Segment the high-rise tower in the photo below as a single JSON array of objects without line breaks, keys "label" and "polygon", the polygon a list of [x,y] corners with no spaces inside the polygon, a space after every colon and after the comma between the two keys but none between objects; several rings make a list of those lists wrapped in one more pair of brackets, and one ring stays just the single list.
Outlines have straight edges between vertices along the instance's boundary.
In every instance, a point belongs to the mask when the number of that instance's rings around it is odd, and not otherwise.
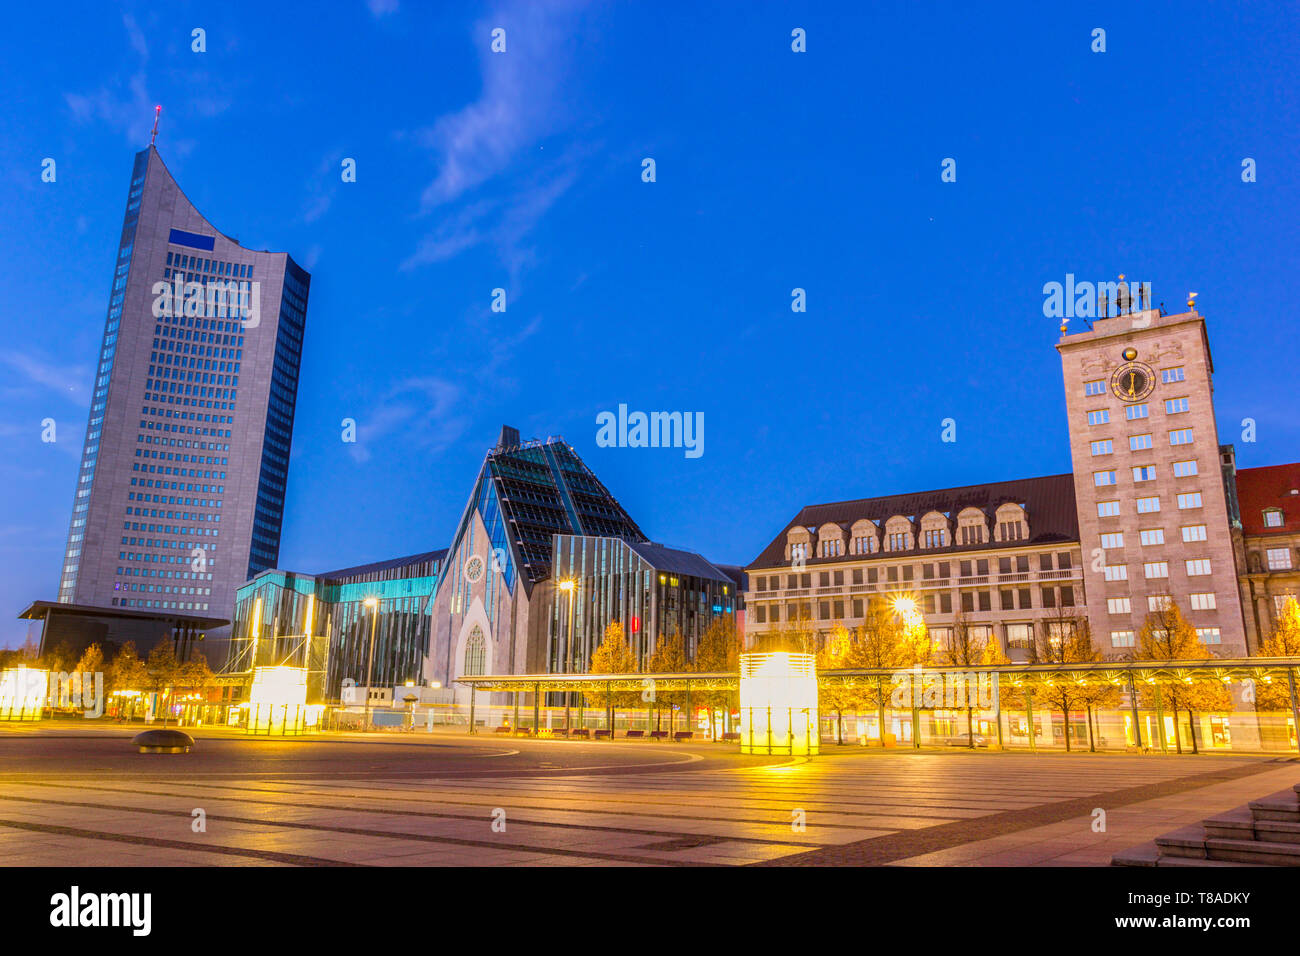
[{"label": "high-rise tower", "polygon": [[1246,646],[1232,539],[1233,509],[1225,484],[1213,405],[1212,362],[1204,318],[1193,309],[1173,316],[1152,308],[1130,311],[1127,288],[1118,296],[1123,314],[1097,319],[1090,330],[1064,335],[1057,347],[1062,360],[1089,621],[1095,642],[1106,654],[1122,654],[1131,647],[1148,614],[1170,599],[1175,600],[1212,654],[1244,656]]},{"label": "high-rise tower", "polygon": [[229,617],[237,585],[277,562],[310,277],[288,254],[249,250],[214,228],[188,201],[152,145],[135,155],[58,593],[60,603],[169,609]]}]

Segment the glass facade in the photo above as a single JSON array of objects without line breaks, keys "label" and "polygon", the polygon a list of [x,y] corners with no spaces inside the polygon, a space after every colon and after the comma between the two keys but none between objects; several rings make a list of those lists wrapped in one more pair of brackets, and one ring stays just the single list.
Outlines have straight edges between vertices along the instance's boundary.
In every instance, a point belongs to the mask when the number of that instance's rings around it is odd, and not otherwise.
[{"label": "glass facade", "polygon": [[276,570],[261,573],[238,589],[230,654],[225,671],[232,674],[251,673],[252,666],[291,663],[320,672],[319,689],[313,688],[308,701],[339,701],[345,678],[365,687],[373,613],[363,602],[372,597],[378,599],[377,618],[374,623],[374,651],[370,686],[397,686],[409,681],[421,682],[423,663],[430,645],[432,603],[446,551],[440,551],[312,576]]},{"label": "glass facade", "polygon": [[[473,508],[467,510],[450,550],[456,554],[472,527],[470,517],[476,509],[489,533],[489,546],[512,595],[521,577],[526,590],[550,576],[553,534],[591,534],[621,536],[641,540],[645,537],[632,519],[566,442],[560,440],[519,442],[517,432],[506,428],[496,448],[488,455],[475,487]],[[459,587],[459,579],[448,582]]]},{"label": "glass facade", "polygon": [[[615,620],[623,625],[626,641],[644,668],[660,637],[681,634],[687,658],[692,659],[700,638],[716,618],[737,613],[737,582],[697,554],[645,542],[630,542],[614,537],[554,535],[552,561],[555,584],[548,628],[548,671],[560,673],[586,673],[592,652],[599,646],[606,627]],[[572,590],[560,590],[559,582],[573,581]]]}]

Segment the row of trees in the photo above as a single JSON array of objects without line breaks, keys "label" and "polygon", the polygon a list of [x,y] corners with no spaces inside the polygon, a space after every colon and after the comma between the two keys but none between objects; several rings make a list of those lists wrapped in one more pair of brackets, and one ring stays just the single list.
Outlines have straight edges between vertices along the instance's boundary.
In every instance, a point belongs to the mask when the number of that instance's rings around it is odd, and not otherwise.
[{"label": "row of trees", "polygon": [[[928,664],[972,669],[1009,663],[983,626],[977,632],[960,612],[942,639],[933,641],[919,615],[898,614],[895,605],[872,601],[865,622],[851,631],[839,625],[818,653],[818,669],[899,669]],[[1177,603],[1172,600],[1147,616],[1128,661],[1205,661],[1213,656]],[[1191,726],[1195,726],[1195,712],[1231,710],[1232,694],[1219,679],[1189,679],[1165,682],[1141,681],[1135,685],[1139,707],[1172,713],[1176,748],[1182,751],[1180,712],[1186,712]],[[1090,737],[1095,709],[1119,706],[1124,689],[1108,681],[1066,676],[1034,685],[1032,692],[1037,701],[1063,716],[1066,748],[1070,750],[1070,713],[1086,712]],[[1061,609],[1035,636],[1027,657],[1033,664],[1076,664],[1102,661],[1103,655],[1093,639],[1087,618]],[[1300,607],[1293,598],[1285,606],[1272,634],[1260,648],[1260,656],[1300,656]],[[882,713],[888,689],[881,683],[833,690],[822,697],[834,711],[876,709]],[[1252,689],[1257,710],[1285,711],[1291,709],[1291,690],[1287,682],[1256,682]],[[999,688],[1002,705],[1013,710],[1027,706],[1029,689],[1014,683]],[[806,622],[798,622],[786,640],[805,638]],[[966,707],[968,732],[973,745],[972,708]]]},{"label": "row of trees", "polygon": [[[971,672],[1010,663],[984,625],[973,625],[960,611],[939,638],[931,634],[912,599],[870,600],[864,621],[851,629],[838,624],[821,640],[809,619],[796,620],[765,634],[763,649],[816,653],[819,671],[849,669],[903,670],[917,666],[957,667]],[[1120,706],[1125,688],[1106,681],[1067,675],[1032,686],[1006,681],[998,689],[1005,709],[1023,709],[1036,703],[1063,716],[1066,750],[1071,749],[1071,714],[1085,712],[1090,739],[1096,710]],[[702,638],[693,660],[688,660],[680,635],[662,637],[647,662],[648,673],[720,672],[736,670],[740,645],[733,618],[719,618]],[[1204,660],[1213,657],[1176,602],[1170,602],[1148,615],[1127,660],[1154,661]],[[1176,748],[1182,750],[1180,714],[1185,711],[1193,727],[1196,712],[1227,710],[1232,706],[1231,693],[1220,680],[1210,679],[1161,682],[1139,681],[1135,687],[1140,708],[1170,713],[1174,720]],[[1029,663],[1065,665],[1103,661],[1103,651],[1095,644],[1087,618],[1062,608],[1036,633],[1028,651]],[[821,691],[821,709],[836,713],[837,736],[843,740],[843,714],[876,711],[883,733],[884,713],[894,687],[883,679]],[[621,624],[612,623],[591,658],[590,673],[638,673],[636,655],[629,649]],[[1300,656],[1300,607],[1293,598],[1287,603],[1269,639],[1259,648],[1262,656]],[[604,708],[654,706],[657,724],[659,707],[680,704],[684,693],[652,693],[650,702],[637,692],[587,692],[587,702]],[[1289,710],[1290,688],[1285,682],[1257,683],[1254,689],[1256,710]],[[699,691],[692,700],[713,709],[730,705],[727,691]],[[968,699],[966,709],[968,742],[974,746],[973,707]]]},{"label": "row of trees", "polygon": [[35,645],[30,641],[22,648],[8,652],[0,662],[5,666],[29,666],[47,670],[54,674],[63,673],[104,674],[104,694],[109,697],[116,691],[132,690],[157,693],[165,714],[168,706],[177,696],[196,693],[203,694],[213,685],[214,676],[203,653],[196,653],[189,660],[182,662],[177,660],[171,643],[165,640],[156,644],[144,659],[140,658],[134,642],[128,641],[120,647],[110,646],[107,657],[100,643],[91,644],[78,658],[65,643],[37,655]]},{"label": "row of trees", "polygon": [[[693,655],[688,654],[682,634],[678,633],[659,636],[653,651],[646,660],[646,673],[661,674],[713,673],[737,671],[739,664],[740,640],[732,614],[716,618],[701,637]],[[667,691],[648,684],[640,690],[607,692],[599,689],[584,692],[584,700],[587,704],[604,708],[653,709],[657,730],[664,710],[672,723],[674,707],[687,707],[686,691]],[[637,656],[629,646],[622,624],[616,621],[606,627],[600,644],[590,656],[589,674],[641,674]],[[711,732],[715,734],[714,709],[730,707],[732,693],[724,690],[692,689],[689,704],[708,707]]]}]

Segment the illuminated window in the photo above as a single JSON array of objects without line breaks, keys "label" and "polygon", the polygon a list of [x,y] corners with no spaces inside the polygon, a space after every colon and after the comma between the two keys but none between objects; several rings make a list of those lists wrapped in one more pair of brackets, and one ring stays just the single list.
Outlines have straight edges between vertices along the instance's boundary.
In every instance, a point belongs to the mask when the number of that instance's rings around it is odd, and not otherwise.
[{"label": "illuminated window", "polygon": [[1172,596],[1165,594],[1151,595],[1148,598],[1148,610],[1153,613],[1159,612],[1168,609],[1172,604]]},{"label": "illuminated window", "polygon": [[1204,592],[1190,594],[1190,605],[1193,610],[1214,610],[1217,606],[1215,592]]},{"label": "illuminated window", "polygon": [[1168,566],[1167,562],[1149,562],[1144,564],[1144,576],[1149,579],[1158,578],[1168,578]]},{"label": "illuminated window", "polygon": [[1131,630],[1125,631],[1115,631],[1111,632],[1111,641],[1113,647],[1131,647],[1135,646],[1135,633]]},{"label": "illuminated window", "polygon": [[1129,597],[1122,597],[1120,598],[1111,598],[1107,600],[1108,612],[1112,614],[1126,614],[1131,613],[1131,602]]},{"label": "illuminated window", "polygon": [[1208,559],[1187,559],[1185,562],[1187,575],[1194,576],[1207,575],[1211,574],[1211,561]]}]

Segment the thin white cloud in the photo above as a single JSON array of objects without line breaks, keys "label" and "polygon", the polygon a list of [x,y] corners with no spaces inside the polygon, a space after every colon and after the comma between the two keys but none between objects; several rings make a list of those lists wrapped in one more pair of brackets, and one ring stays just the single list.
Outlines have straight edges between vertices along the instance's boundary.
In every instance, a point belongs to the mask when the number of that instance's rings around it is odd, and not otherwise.
[{"label": "thin white cloud", "polygon": [[122,19],[130,44],[140,61],[134,73],[126,83],[124,93],[121,82],[104,86],[91,93],[64,92],[64,98],[75,122],[82,123],[101,121],[121,130],[131,142],[140,143],[147,137],[152,127],[155,103],[148,94],[148,79],[145,67],[149,54],[145,37],[132,15],[126,14]]},{"label": "thin white cloud", "polygon": [[470,425],[468,417],[455,411],[461,397],[461,389],[451,382],[434,377],[421,377],[404,380],[393,387],[375,409],[357,418],[357,441],[348,446],[348,453],[360,464],[372,458],[371,446],[401,443],[435,454],[456,441]]},{"label": "thin white cloud", "polygon": [[523,267],[533,260],[533,250],[525,244],[526,238],[545,214],[575,182],[578,174],[576,162],[566,159],[525,184],[505,199],[485,199],[464,206],[453,215],[443,220],[436,229],[421,239],[414,253],[401,263],[402,270],[449,260],[479,243],[493,243],[506,266],[512,282],[516,280]]},{"label": "thin white cloud", "polygon": [[[439,172],[421,196],[425,211],[448,202],[503,171],[523,148],[546,136],[564,116],[557,94],[568,63],[573,15],[585,4],[580,0],[562,0],[558,2],[517,2],[504,4],[474,25],[473,40],[479,46],[483,88],[480,98],[455,113],[440,118],[431,128],[419,132],[418,140],[439,154]],[[506,51],[491,52],[492,30],[505,29]]]},{"label": "thin white cloud", "polygon": [[144,35],[132,15],[128,13],[123,15],[123,22],[128,34],[129,41],[132,47],[142,59],[148,60],[148,47]]},{"label": "thin white cloud", "polygon": [[39,357],[21,352],[10,351],[0,354],[0,360],[20,375],[28,382],[55,392],[65,399],[81,406],[88,405],[88,390],[85,383],[90,373],[85,367],[51,362]]}]

